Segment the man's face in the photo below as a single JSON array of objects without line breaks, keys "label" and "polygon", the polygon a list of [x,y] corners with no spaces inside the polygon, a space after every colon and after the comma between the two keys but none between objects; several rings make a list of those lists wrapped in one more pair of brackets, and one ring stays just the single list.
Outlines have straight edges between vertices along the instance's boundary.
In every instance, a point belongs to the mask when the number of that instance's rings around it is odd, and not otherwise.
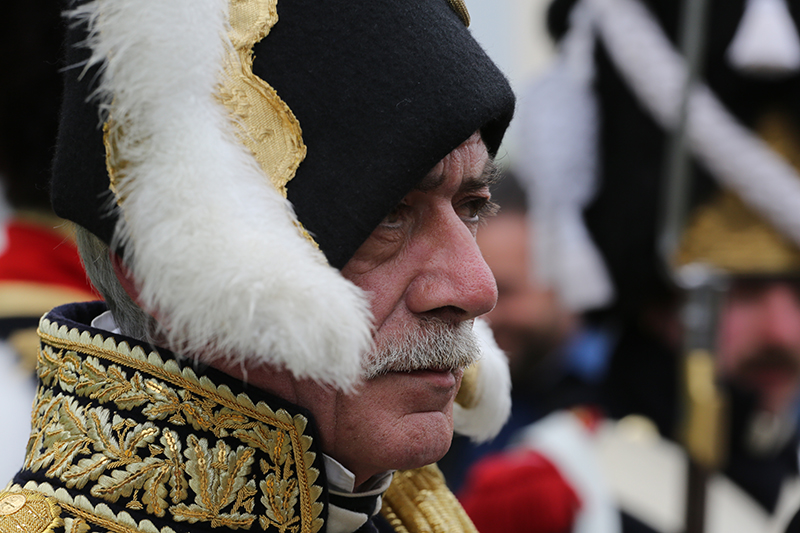
[{"label": "man's face", "polygon": [[535,282],[530,273],[530,250],[529,227],[524,213],[501,211],[499,215],[491,219],[481,231],[478,237],[478,243],[485,259],[494,274],[498,288],[498,303],[487,316],[498,344],[508,355],[514,384],[530,384],[531,374],[536,373],[540,362],[565,340],[574,327],[575,319],[562,305],[553,290]]},{"label": "man's face", "polygon": [[761,400],[761,408],[776,413],[781,413],[788,409],[800,390],[800,282],[763,279],[741,279],[734,282],[721,316],[719,354],[719,364],[723,376],[757,393]]},{"label": "man's face", "polygon": [[490,197],[486,170],[489,157],[483,143],[477,133],[441,161],[374,231],[343,269],[341,273],[369,294],[374,320],[376,349],[364,359],[368,377],[355,393],[345,394],[308,380],[298,381],[285,372],[251,370],[249,381],[312,411],[321,434],[323,451],[355,473],[357,486],[375,474],[388,470],[415,468],[434,462],[446,453],[452,439],[452,412],[454,397],[460,385],[463,369],[477,354],[470,337],[472,319],[493,309],[497,294],[495,282],[475,243],[476,230]]}]

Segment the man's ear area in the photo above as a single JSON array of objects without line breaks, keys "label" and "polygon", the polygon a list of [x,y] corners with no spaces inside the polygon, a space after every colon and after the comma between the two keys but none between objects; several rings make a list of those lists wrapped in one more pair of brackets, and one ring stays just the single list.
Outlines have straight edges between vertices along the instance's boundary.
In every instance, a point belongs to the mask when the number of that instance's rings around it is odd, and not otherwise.
[{"label": "man's ear area", "polygon": [[133,302],[143,309],[144,309],[140,300],[140,297],[133,274],[124,262],[121,257],[111,250],[109,250],[109,254],[113,270],[119,282]]}]

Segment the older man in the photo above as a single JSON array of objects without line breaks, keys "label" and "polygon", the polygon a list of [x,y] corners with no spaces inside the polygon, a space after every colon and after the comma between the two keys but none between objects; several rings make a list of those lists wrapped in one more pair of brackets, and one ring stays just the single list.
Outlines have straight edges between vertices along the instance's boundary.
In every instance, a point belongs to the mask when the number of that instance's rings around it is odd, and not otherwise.
[{"label": "older man", "polygon": [[[473,321],[494,306],[497,288],[474,240],[479,221],[491,207],[488,186],[494,175],[492,161],[513,111],[513,96],[504,78],[469,35],[467,9],[458,1],[275,2],[202,0],[169,3],[116,0],[75,5],[67,63],[78,68],[67,70],[64,108],[54,169],[53,200],[58,213],[78,224],[79,245],[88,273],[108,303],[72,305],[53,310],[41,321],[40,386],[33,413],[33,429],[24,466],[0,498],[0,531],[128,531],[191,532],[241,529],[288,532],[469,530],[473,528],[432,464],[447,451],[455,421],[477,437],[492,432],[484,422],[504,418],[485,402],[497,388],[483,371],[463,393],[463,404],[483,411],[483,422],[453,404],[466,366],[498,354],[492,341],[473,334]],[[500,391],[509,377],[499,368]]]}]

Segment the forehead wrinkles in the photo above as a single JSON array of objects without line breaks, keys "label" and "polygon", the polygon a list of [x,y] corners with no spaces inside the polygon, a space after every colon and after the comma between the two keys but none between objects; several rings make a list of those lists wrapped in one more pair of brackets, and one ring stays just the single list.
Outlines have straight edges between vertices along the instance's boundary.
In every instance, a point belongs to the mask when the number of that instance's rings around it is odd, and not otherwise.
[{"label": "forehead wrinkles", "polygon": [[[429,192],[441,186],[447,178],[455,176],[459,177],[462,184],[479,182],[478,187],[489,184],[486,170],[489,160],[487,152],[480,135],[476,133],[437,163],[414,189],[419,191]],[[471,188],[477,188],[473,184]]]}]

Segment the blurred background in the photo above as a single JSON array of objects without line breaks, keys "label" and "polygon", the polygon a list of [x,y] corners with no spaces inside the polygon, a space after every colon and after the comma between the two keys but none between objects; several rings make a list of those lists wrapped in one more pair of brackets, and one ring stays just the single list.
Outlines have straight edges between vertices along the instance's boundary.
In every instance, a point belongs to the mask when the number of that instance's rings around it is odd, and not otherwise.
[{"label": "blurred background", "polygon": [[[518,97],[517,113],[498,157],[506,178],[492,191],[501,211],[479,230],[478,242],[498,281],[499,302],[487,318],[510,361],[514,401],[510,421],[493,442],[477,446],[458,435],[440,466],[480,532],[783,532],[799,507],[798,434],[800,383],[800,224],[800,0],[721,0],[683,2],[675,0],[467,0],[474,35],[508,76]],[[96,298],[80,267],[69,227],[50,213],[46,190],[60,98],[60,19],[57,2],[38,0],[7,2],[0,26],[0,399],[3,403],[0,476],[9,480],[23,459],[35,389],[36,325],[41,314],[58,304]]]},{"label": "blurred background", "polygon": [[670,1],[664,0],[555,0],[551,2],[471,2],[474,34],[510,76],[519,105],[500,159],[508,175],[493,193],[502,210],[479,231],[480,246],[498,281],[499,305],[487,317],[510,361],[514,388],[511,420],[493,443],[476,446],[457,436],[441,467],[480,531],[784,531],[800,504],[798,477],[798,398],[800,394],[800,125],[800,2],[789,0]]},{"label": "blurred background", "polygon": [[83,271],[72,236],[72,229],[52,213],[47,188],[57,129],[61,90],[60,67],[60,48],[63,33],[59,2],[48,0],[14,1],[4,3],[0,26],[0,396],[2,431],[0,442],[0,478],[8,481],[21,466],[30,429],[31,409],[36,385],[34,375],[38,349],[37,325],[40,317],[51,308],[65,303],[98,299]]}]

